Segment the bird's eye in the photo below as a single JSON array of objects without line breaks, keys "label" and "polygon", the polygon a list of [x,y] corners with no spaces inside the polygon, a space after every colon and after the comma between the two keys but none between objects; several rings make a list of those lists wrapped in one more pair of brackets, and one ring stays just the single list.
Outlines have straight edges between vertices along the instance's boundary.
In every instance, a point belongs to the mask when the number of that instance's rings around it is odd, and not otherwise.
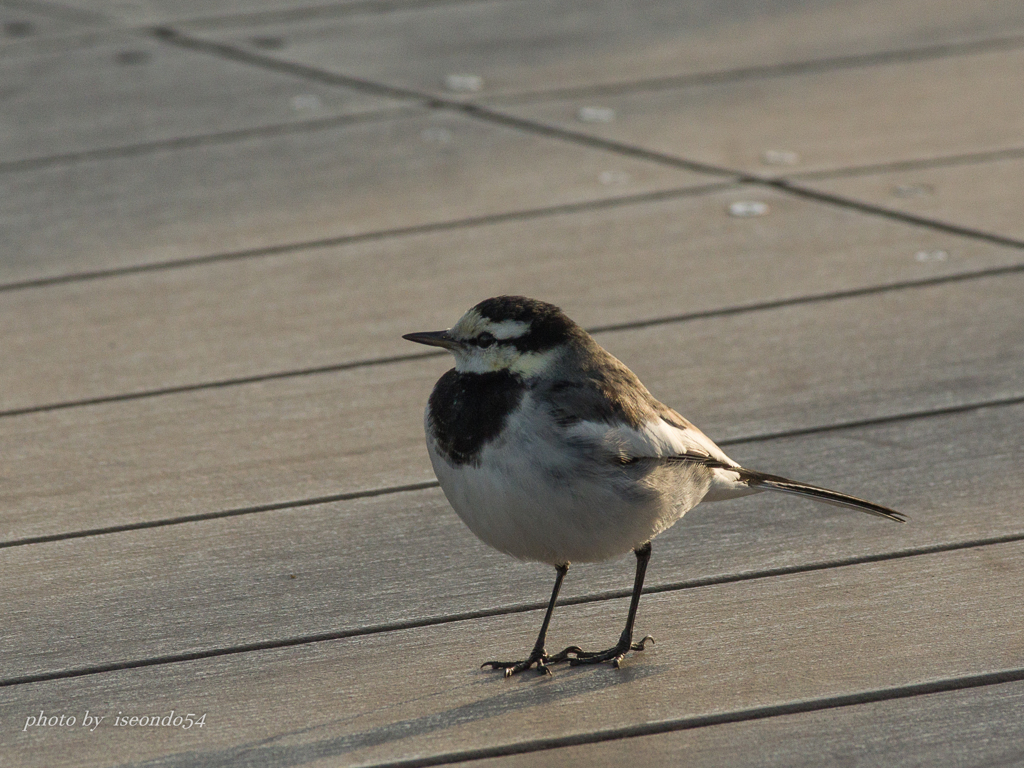
[{"label": "bird's eye", "polygon": [[483,332],[477,336],[476,341],[477,346],[484,348],[490,347],[496,341],[494,336],[487,332]]}]

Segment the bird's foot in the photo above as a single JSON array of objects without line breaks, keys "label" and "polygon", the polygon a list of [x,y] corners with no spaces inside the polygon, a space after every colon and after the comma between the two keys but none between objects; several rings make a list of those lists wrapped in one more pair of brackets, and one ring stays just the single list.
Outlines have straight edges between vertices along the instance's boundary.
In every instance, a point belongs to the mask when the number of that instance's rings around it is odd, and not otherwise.
[{"label": "bird's foot", "polygon": [[551,672],[548,665],[570,660],[570,653],[582,652],[577,646],[571,646],[556,654],[548,655],[544,648],[535,648],[526,660],[512,662],[490,661],[484,663],[481,668],[502,669],[506,678],[521,672],[536,666],[538,674],[550,675]]},{"label": "bird's foot", "polygon": [[654,638],[648,634],[638,642],[633,642],[628,638],[622,638],[617,645],[605,651],[595,652],[589,652],[583,651],[576,646],[570,646],[557,655],[570,654],[569,662],[572,666],[610,662],[618,669],[622,660],[629,651],[643,651],[647,642],[654,644]]}]

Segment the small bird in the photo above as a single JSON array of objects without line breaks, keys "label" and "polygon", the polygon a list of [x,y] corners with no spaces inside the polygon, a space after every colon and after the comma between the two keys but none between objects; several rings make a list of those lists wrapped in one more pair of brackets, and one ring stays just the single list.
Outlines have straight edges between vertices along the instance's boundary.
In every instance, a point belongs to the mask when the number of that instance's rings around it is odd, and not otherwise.
[{"label": "small bird", "polygon": [[[596,343],[593,337],[552,304],[520,296],[500,296],[477,303],[448,330],[406,334],[407,340],[449,350],[456,365],[439,379],[430,396],[425,414],[426,445],[435,473],[451,506],[474,534],[491,547],[517,558],[554,565],[557,576],[536,643],[526,660],[490,661],[482,665],[512,675],[535,666],[539,672],[550,674],[549,665],[565,661],[573,665],[610,662],[617,668],[627,652],[643,650],[650,637],[633,642],[634,625],[653,539],[700,502],[733,498],[768,490],[793,494],[905,523],[905,516],[895,511],[851,496],[741,467],[683,416],[655,399],[631,370]],[[606,651],[588,652],[574,645],[550,656],[545,649],[546,634],[562,582],[571,563],[600,561],[632,551],[636,557],[636,573],[626,624],[618,642]]]}]

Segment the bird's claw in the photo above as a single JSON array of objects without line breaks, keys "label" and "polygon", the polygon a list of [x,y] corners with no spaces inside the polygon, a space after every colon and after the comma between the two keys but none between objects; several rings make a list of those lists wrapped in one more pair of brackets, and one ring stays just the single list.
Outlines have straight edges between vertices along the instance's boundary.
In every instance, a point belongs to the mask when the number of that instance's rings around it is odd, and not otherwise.
[{"label": "bird's claw", "polygon": [[499,669],[503,671],[504,677],[508,678],[515,674],[526,670],[535,665],[538,674],[545,675],[550,675],[552,674],[545,660],[541,659],[528,659],[516,662],[504,662],[492,661],[484,663],[481,668]]},{"label": "bird's claw", "polygon": [[573,657],[569,659],[569,665],[574,666],[585,664],[596,664],[610,661],[616,668],[620,667],[621,662],[629,651],[643,651],[649,641],[653,645],[655,641],[652,636],[648,635],[637,642],[620,641],[617,645],[607,650],[598,652],[585,652],[575,646],[566,649],[561,653],[573,652]]},{"label": "bird's claw", "polygon": [[504,676],[509,677],[535,666],[539,675],[551,675],[550,665],[570,660],[569,652],[581,650],[574,646],[570,647],[554,655],[548,655],[544,649],[535,649],[527,659],[514,662],[489,661],[481,665],[481,669],[490,668],[496,670],[500,669],[504,671]]}]

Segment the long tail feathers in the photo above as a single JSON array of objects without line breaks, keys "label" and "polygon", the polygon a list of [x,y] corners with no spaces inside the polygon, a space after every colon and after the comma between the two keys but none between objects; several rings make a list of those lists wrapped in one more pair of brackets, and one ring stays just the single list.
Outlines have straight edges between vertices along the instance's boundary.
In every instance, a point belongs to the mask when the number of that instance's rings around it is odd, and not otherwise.
[{"label": "long tail feathers", "polygon": [[835,491],[792,481],[782,477],[745,469],[739,469],[740,478],[752,487],[754,487],[802,496],[833,505],[857,510],[902,523],[907,521],[906,516],[886,507]]}]

